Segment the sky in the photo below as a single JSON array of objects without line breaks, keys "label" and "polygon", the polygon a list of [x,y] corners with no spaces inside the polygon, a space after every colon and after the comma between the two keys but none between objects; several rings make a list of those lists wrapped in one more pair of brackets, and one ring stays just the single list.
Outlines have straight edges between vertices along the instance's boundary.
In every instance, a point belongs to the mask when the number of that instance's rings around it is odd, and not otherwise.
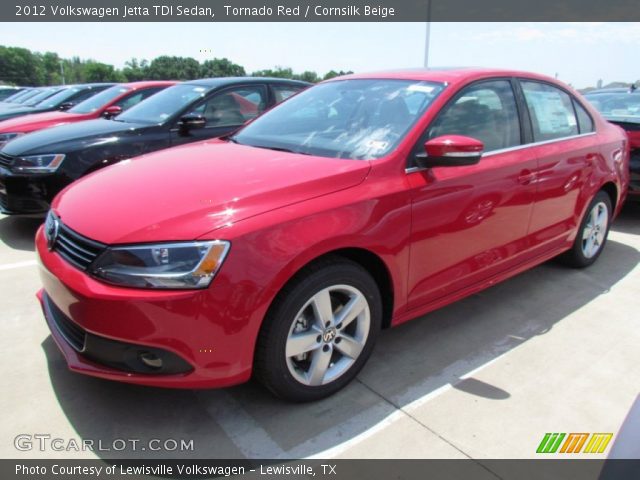
[{"label": "sky", "polygon": [[[290,67],[297,72],[311,70],[323,74],[330,70],[350,70],[362,72],[424,66],[425,23],[0,23],[0,45],[25,47],[35,51],[53,51],[66,58],[76,56],[108,63],[121,68],[129,58],[150,59],[162,55],[190,56],[200,61],[215,57],[225,57],[244,66],[248,72],[277,66]],[[604,84],[614,81],[632,82],[640,79],[638,48],[640,44],[640,23],[432,23],[430,37],[429,66],[475,66],[519,69],[555,76],[577,88],[595,86],[600,78]]]}]

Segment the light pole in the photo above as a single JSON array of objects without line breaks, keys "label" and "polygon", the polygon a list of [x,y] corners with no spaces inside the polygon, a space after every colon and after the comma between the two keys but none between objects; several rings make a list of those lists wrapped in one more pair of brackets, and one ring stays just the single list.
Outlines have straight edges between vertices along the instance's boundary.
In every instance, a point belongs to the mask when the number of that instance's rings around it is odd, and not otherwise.
[{"label": "light pole", "polygon": [[424,67],[428,69],[429,63],[429,50],[430,36],[431,4],[431,0],[427,0],[427,10],[425,40],[424,63]]},{"label": "light pole", "polygon": [[60,69],[62,85],[65,85],[65,80],[64,71],[63,60],[60,60]]}]

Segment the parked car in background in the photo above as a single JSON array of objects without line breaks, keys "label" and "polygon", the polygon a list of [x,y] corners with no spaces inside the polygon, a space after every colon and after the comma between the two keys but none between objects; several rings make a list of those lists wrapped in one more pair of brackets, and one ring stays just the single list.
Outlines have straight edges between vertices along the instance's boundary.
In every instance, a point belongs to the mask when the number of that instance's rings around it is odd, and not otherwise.
[{"label": "parked car in background", "polygon": [[31,107],[61,91],[63,87],[58,86],[54,87],[43,87],[31,89],[24,95],[20,95],[17,99],[0,103],[0,112],[18,108]]},{"label": "parked car in background", "polygon": [[24,90],[24,87],[11,86],[7,85],[0,85],[0,101],[2,101]]},{"label": "parked car in background", "polygon": [[604,248],[610,223],[620,210],[628,184],[628,153],[624,131],[606,121],[563,83],[544,76],[512,71],[464,69],[448,71],[412,71],[349,76],[321,83],[274,108],[229,137],[174,148],[115,165],[79,181],[57,196],[36,238],[43,289],[39,294],[50,330],[72,370],[102,378],[163,387],[219,387],[246,381],[253,374],[278,396],[299,401],[320,399],[344,387],[366,363],[381,328],[400,324],[486,288],[558,255],[575,268],[593,264]]},{"label": "parked car in background", "polygon": [[252,77],[240,78],[227,77],[192,81],[169,87],[111,120],[100,119],[38,131],[12,140],[0,150],[0,209],[6,213],[17,214],[45,213],[54,195],[74,180],[105,166],[129,158],[164,148],[228,134],[280,101],[308,87],[308,83],[282,79],[272,79]]},{"label": "parked car in background", "polygon": [[[77,104],[114,85],[113,83],[95,83],[93,84],[72,85],[63,87],[52,87],[33,97],[30,101],[15,107],[0,110],[0,122],[6,120],[20,116],[53,111],[64,111],[69,109]],[[39,97],[43,94],[43,98]]]},{"label": "parked car in background", "polygon": [[30,95],[35,95],[34,91],[36,91],[39,89],[29,87],[25,87],[24,89],[7,97],[0,102],[0,108],[10,103],[18,103],[21,98],[29,98]]},{"label": "parked car in background", "polygon": [[631,174],[629,192],[629,198],[640,202],[640,89],[603,89],[589,92],[585,97],[608,121],[621,127],[627,132],[631,149],[630,166]]},{"label": "parked car in background", "polygon": [[67,111],[54,111],[24,116],[0,122],[0,148],[9,141],[30,132],[67,124],[99,118],[111,118],[125,111],[163,89],[176,84],[176,81],[147,81],[145,82],[135,82],[116,85],[106,89],[82,102]]}]

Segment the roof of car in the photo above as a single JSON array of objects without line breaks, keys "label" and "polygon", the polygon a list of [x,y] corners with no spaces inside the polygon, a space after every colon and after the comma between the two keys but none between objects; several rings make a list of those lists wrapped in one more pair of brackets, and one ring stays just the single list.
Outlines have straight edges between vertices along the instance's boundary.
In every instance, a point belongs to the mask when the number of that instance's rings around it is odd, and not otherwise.
[{"label": "roof of car", "polygon": [[585,93],[584,95],[604,94],[621,93],[627,93],[640,94],[640,89],[636,88],[637,89],[632,90],[628,87],[620,87],[616,88],[606,88],[594,90]]},{"label": "roof of car", "polygon": [[154,80],[152,81],[144,81],[128,82],[120,84],[116,84],[123,86],[128,87],[132,89],[155,87],[170,86],[175,85],[179,81],[158,81]]},{"label": "roof of car", "polygon": [[199,85],[212,88],[240,83],[246,84],[257,83],[262,83],[266,81],[277,83],[285,83],[293,85],[306,86],[310,86],[311,84],[307,82],[282,78],[264,77],[218,77],[214,78],[207,78],[187,81],[183,83]]},{"label": "roof of car", "polygon": [[347,79],[399,79],[440,82],[449,84],[490,77],[524,77],[541,80],[555,82],[556,80],[550,77],[536,73],[505,69],[470,67],[442,67],[440,68],[426,68],[406,69],[354,74],[334,78],[328,81]]}]

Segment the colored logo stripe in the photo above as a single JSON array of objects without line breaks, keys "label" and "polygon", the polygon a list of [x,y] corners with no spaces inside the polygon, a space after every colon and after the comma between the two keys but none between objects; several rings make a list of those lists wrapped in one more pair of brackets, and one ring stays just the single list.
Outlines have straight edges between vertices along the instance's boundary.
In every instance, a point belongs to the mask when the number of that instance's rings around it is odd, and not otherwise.
[{"label": "colored logo stripe", "polygon": [[[566,433],[546,433],[543,438],[538,447],[535,453],[575,453],[584,453],[599,454],[604,453],[613,435],[612,433],[571,433],[567,435]],[[563,445],[558,452],[561,443]],[[585,442],[587,446],[583,449]]]},{"label": "colored logo stripe", "polygon": [[584,444],[589,436],[589,433],[572,433],[568,435],[568,436],[561,449],[560,448],[560,453],[580,453]]},{"label": "colored logo stripe", "polygon": [[546,433],[536,452],[539,453],[555,453],[565,436],[565,433]]},{"label": "colored logo stripe", "polygon": [[594,433],[591,438],[584,451],[584,453],[603,453],[605,450],[613,435],[610,433]]}]

